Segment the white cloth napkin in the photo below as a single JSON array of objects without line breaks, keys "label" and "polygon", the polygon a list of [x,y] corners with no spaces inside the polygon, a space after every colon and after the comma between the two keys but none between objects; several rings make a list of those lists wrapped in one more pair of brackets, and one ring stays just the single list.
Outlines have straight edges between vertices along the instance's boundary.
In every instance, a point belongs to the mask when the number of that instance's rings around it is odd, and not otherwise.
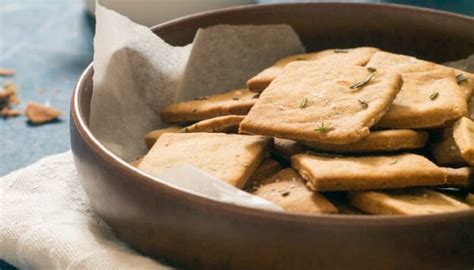
[{"label": "white cloth napkin", "polygon": [[171,269],[156,261],[143,256],[137,253],[114,236],[109,226],[92,212],[87,197],[80,184],[75,168],[71,152],[67,152],[45,158],[23,169],[14,172],[0,178],[0,258],[22,269]]}]

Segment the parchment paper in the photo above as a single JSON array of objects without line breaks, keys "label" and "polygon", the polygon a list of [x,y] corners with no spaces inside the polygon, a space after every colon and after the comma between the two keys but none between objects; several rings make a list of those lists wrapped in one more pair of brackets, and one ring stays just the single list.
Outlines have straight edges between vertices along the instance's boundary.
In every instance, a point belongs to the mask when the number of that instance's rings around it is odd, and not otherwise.
[{"label": "parchment paper", "polygon": [[[287,25],[242,26],[220,25],[198,30],[193,43],[183,47],[171,46],[154,34],[146,27],[136,24],[115,12],[97,5],[96,12],[96,27],[94,63],[93,91],[91,103],[90,127],[94,135],[109,149],[124,160],[130,161],[147,152],[142,136],[150,131],[164,126],[159,117],[159,112],[162,107],[171,103],[243,87],[248,79],[279,59],[288,55],[305,52],[304,48],[295,32]],[[252,207],[281,211],[281,208],[267,201],[240,190],[191,166],[172,168],[157,177],[169,184],[215,200]]]},{"label": "parchment paper", "polygon": [[177,101],[181,101],[245,86],[248,79],[281,58],[292,54],[304,52],[304,48],[295,32],[287,25],[242,26],[220,25],[199,30],[192,44],[182,47],[171,46],[154,34],[146,27],[131,22],[128,18],[98,5],[96,12],[97,23],[96,28],[94,64],[95,71],[91,109],[90,127],[94,135],[115,154],[127,161],[131,161],[146,151],[143,139],[145,133],[164,126],[159,117],[159,110],[164,106]]}]

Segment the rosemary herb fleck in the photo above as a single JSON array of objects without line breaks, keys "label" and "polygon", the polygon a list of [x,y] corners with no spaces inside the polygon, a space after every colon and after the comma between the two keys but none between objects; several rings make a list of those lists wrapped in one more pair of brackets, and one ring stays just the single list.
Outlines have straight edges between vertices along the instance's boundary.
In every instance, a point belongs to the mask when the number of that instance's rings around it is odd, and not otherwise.
[{"label": "rosemary herb fleck", "polygon": [[398,162],[399,161],[395,160],[390,163],[388,164],[390,165],[394,165],[398,163]]},{"label": "rosemary herb fleck", "polygon": [[334,53],[348,53],[348,50],[344,49],[336,49],[335,48]]},{"label": "rosemary herb fleck", "polygon": [[358,99],[359,104],[363,107],[361,108],[367,109],[369,105],[368,104],[367,102],[362,99]]},{"label": "rosemary herb fleck", "polygon": [[304,97],[301,101],[299,107],[302,109],[306,107],[307,103],[307,97]]},{"label": "rosemary herb fleck", "polygon": [[334,128],[326,126],[325,127],[323,120],[315,129],[315,131],[322,133],[326,133],[332,130]]},{"label": "rosemary herb fleck", "polygon": [[261,93],[257,93],[253,95],[252,98],[253,99],[258,99]]},{"label": "rosemary herb fleck", "polygon": [[291,193],[288,191],[281,193],[281,196],[285,197],[289,195]]},{"label": "rosemary herb fleck", "polygon": [[368,77],[363,80],[356,83],[350,86],[350,89],[356,89],[364,86],[365,85],[371,80],[375,77],[376,72],[372,72]]},{"label": "rosemary herb fleck", "polygon": [[239,97],[233,97],[232,100],[239,100]]},{"label": "rosemary herb fleck", "polygon": [[367,69],[368,71],[373,73],[377,71],[377,69],[373,67],[367,67]]},{"label": "rosemary herb fleck", "polygon": [[306,59],[298,57],[298,58],[295,59],[295,61],[302,61],[306,60]]},{"label": "rosemary herb fleck", "polygon": [[432,101],[438,98],[439,94],[439,92],[433,92],[429,97],[431,101],[432,99]]},{"label": "rosemary herb fleck", "polygon": [[459,84],[463,82],[468,80],[468,76],[467,78],[463,73],[459,73],[461,74],[456,75],[456,79],[458,84]]}]

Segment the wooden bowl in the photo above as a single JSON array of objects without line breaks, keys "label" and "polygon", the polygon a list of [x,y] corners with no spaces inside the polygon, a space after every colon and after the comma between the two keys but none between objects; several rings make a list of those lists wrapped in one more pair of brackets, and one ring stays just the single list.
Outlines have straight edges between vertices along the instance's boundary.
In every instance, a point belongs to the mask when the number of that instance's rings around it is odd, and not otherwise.
[{"label": "wooden bowl", "polygon": [[[112,227],[119,237],[144,254],[162,259],[171,264],[192,269],[437,269],[471,269],[474,265],[474,209],[446,214],[408,217],[396,216],[310,216],[269,212],[217,202],[191,194],[145,175],[108,151],[90,132],[88,125],[93,69],[90,65],[84,72],[77,85],[72,100],[71,142],[79,175],[94,208]],[[330,48],[341,48],[365,45],[378,47],[390,51],[409,54],[439,62],[461,58],[474,53],[474,19],[444,12],[394,5],[385,5],[337,3],[303,3],[237,7],[190,16],[153,27],[155,33],[173,45],[183,45],[191,42],[198,28],[219,24],[268,24],[283,23],[291,25],[300,36],[308,51]]]}]

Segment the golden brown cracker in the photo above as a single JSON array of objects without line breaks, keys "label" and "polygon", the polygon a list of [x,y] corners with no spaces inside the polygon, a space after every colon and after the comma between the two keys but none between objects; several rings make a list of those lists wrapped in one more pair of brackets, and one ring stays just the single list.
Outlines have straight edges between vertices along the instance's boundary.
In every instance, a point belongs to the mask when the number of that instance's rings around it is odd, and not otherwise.
[{"label": "golden brown cracker", "polygon": [[162,120],[167,123],[174,123],[198,121],[224,115],[245,115],[255,103],[258,94],[253,93],[246,89],[238,89],[223,93],[200,98],[193,100],[172,104],[162,109],[160,113]]},{"label": "golden brown cracker", "polygon": [[474,166],[474,122],[468,118],[463,117],[456,122],[453,127],[453,134],[454,140],[462,158],[472,166]]},{"label": "golden brown cracker", "polygon": [[262,182],[262,181],[281,170],[282,168],[280,164],[276,161],[270,158],[271,157],[266,157],[262,162],[255,171],[247,182],[244,189],[248,191],[252,191],[256,189]]},{"label": "golden brown cracker", "polygon": [[362,153],[381,152],[405,150],[421,148],[426,144],[428,137],[428,133],[423,131],[418,131],[403,129],[398,130],[388,130],[374,131],[359,141],[347,144],[330,144],[313,141],[301,141],[301,143],[313,149],[322,151],[344,153]]},{"label": "golden brown cracker", "polygon": [[290,63],[296,61],[314,61],[330,57],[332,62],[339,62],[351,65],[358,65],[362,66],[366,64],[374,53],[380,49],[367,47],[358,47],[360,48],[346,49],[330,49],[317,52],[294,55],[286,57],[278,61],[274,64],[248,80],[247,86],[250,91],[257,92],[261,92],[279,75],[283,72],[284,68]]},{"label": "golden brown cracker", "polygon": [[336,191],[377,189],[398,188],[417,186],[441,185],[446,182],[446,172],[424,157],[414,154],[403,154],[391,156],[338,157],[325,157],[308,154],[299,154],[292,157],[292,165],[308,183],[311,188],[316,191]]},{"label": "golden brown cracker", "polygon": [[400,74],[380,71],[374,72],[363,67],[337,64],[319,64],[319,61],[302,61],[289,64],[281,75],[277,77],[261,95],[256,104],[241,123],[240,132],[253,134],[266,135],[297,140],[307,140],[338,144],[352,143],[361,139],[369,134],[369,128],[381,118],[392,102],[400,89],[402,83]]},{"label": "golden brown cracker", "polygon": [[469,206],[450,197],[439,192],[428,189],[417,188],[419,189],[390,190],[380,191],[353,191],[349,192],[349,200],[353,206],[354,206],[365,212],[378,215],[421,215],[428,214],[443,213],[462,210],[469,209]]},{"label": "golden brown cracker", "polygon": [[337,208],[321,194],[312,191],[307,188],[304,181],[294,169],[289,168],[280,171],[266,180],[264,182],[253,194],[263,198],[281,207],[286,211],[291,212],[309,214],[318,214],[325,213],[332,214],[338,212]]},{"label": "golden brown cracker", "polygon": [[449,186],[464,188],[469,188],[474,187],[474,168],[472,167],[465,167],[461,168],[442,168],[446,171],[447,175],[447,180],[446,185]]},{"label": "golden brown cracker", "polygon": [[157,176],[166,169],[179,165],[192,165],[238,188],[242,188],[267,154],[272,145],[272,139],[268,137],[217,133],[164,133],[157,141],[146,155],[138,167],[142,170],[154,176]]}]

